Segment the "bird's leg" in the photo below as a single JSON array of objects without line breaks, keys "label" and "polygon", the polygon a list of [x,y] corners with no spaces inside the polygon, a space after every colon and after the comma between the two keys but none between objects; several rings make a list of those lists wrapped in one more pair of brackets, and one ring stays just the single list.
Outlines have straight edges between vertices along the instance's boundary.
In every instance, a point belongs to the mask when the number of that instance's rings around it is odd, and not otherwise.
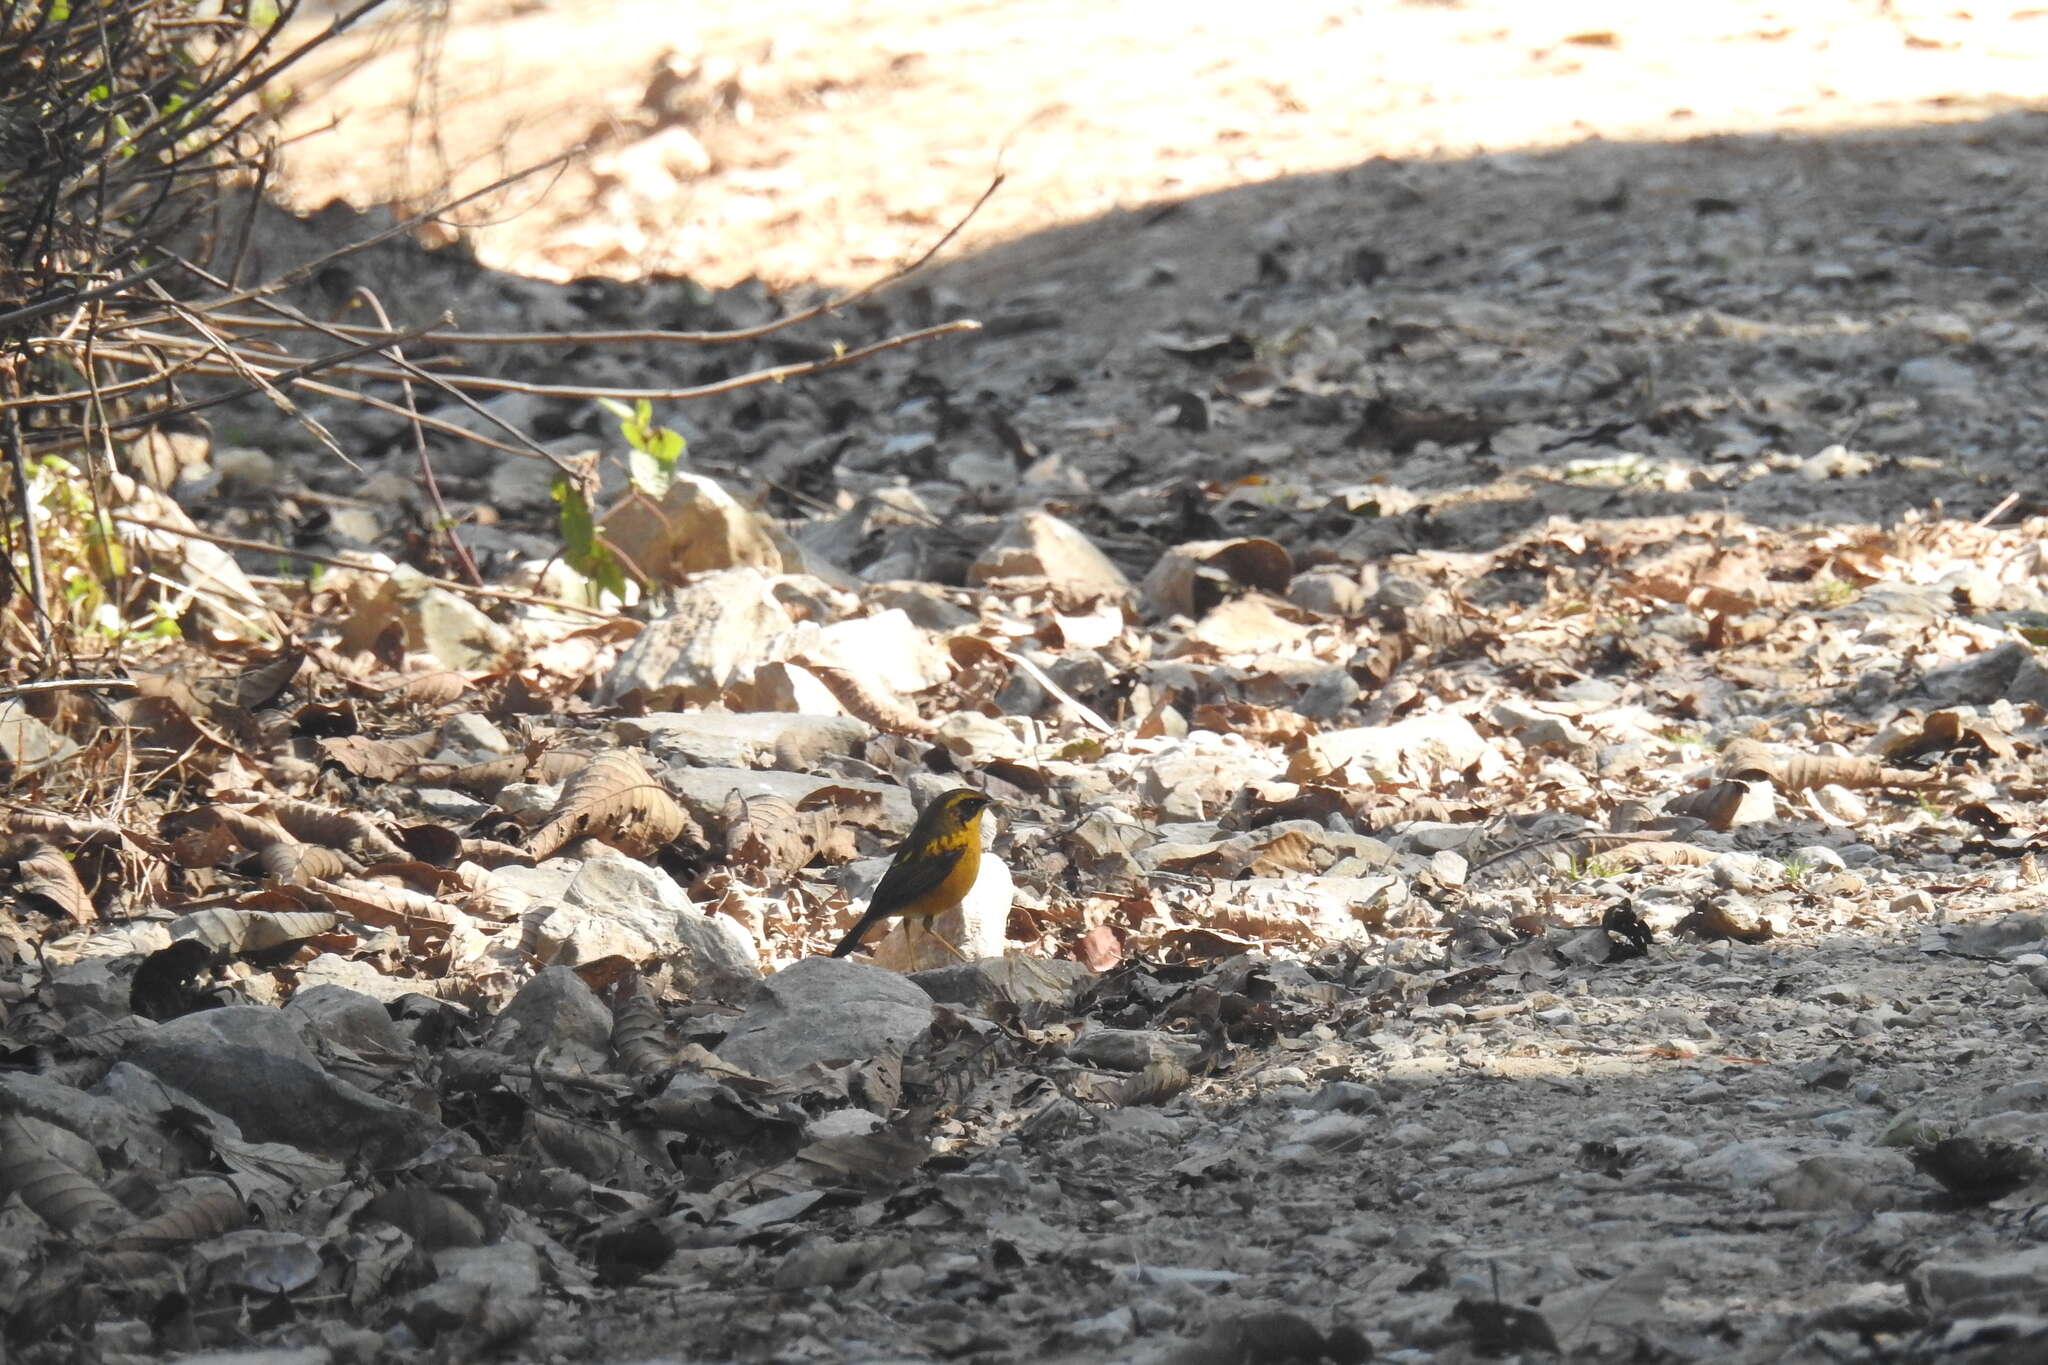
[{"label": "bird's leg", "polygon": [[937,942],[961,963],[966,964],[970,961],[959,947],[943,936],[937,933],[935,925],[935,916],[923,919],[924,932]]}]

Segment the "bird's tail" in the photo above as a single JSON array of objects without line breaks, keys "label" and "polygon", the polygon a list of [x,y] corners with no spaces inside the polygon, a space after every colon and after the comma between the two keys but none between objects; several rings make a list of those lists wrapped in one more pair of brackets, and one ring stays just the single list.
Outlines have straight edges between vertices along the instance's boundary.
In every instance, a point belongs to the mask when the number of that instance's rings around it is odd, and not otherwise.
[{"label": "bird's tail", "polygon": [[864,916],[846,935],[831,952],[831,956],[836,958],[848,956],[858,947],[863,936],[882,916],[870,914]]}]

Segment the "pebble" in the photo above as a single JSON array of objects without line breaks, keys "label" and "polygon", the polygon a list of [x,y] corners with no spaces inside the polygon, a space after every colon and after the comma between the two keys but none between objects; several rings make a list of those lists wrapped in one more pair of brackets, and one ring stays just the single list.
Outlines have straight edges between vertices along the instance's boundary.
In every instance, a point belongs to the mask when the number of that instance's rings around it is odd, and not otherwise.
[{"label": "pebble", "polygon": [[1894,915],[1930,918],[1934,915],[1936,907],[1932,897],[1925,890],[1915,890],[1903,894],[1893,899],[1888,906],[1889,911]]},{"label": "pebble", "polygon": [[1347,1113],[1376,1112],[1384,1109],[1385,1103],[1381,1093],[1371,1086],[1354,1082],[1337,1081],[1328,1083],[1310,1099],[1310,1106],[1315,1109],[1340,1111]]},{"label": "pebble", "polygon": [[1306,1087],[1309,1081],[1307,1073],[1300,1067],[1289,1065],[1268,1068],[1255,1076],[1255,1084],[1262,1092],[1281,1086]]}]

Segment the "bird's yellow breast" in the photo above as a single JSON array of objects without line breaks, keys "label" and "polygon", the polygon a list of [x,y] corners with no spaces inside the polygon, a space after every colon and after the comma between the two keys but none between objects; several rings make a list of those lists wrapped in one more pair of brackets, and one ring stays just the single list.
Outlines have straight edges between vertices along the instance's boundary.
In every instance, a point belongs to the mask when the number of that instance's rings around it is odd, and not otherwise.
[{"label": "bird's yellow breast", "polygon": [[906,916],[934,917],[956,907],[965,897],[977,878],[982,849],[980,818],[978,814],[958,829],[935,838],[926,845],[926,851],[933,857],[944,857],[958,850],[959,855],[946,875],[931,888],[906,900],[900,908],[891,908],[888,913]]}]

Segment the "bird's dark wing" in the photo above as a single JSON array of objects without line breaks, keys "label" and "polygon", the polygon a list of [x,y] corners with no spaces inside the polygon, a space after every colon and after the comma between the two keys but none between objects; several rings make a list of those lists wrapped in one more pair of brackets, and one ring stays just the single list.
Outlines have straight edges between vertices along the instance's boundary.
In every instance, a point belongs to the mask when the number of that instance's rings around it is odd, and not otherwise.
[{"label": "bird's dark wing", "polygon": [[851,953],[871,928],[935,890],[957,866],[965,850],[957,846],[919,856],[899,859],[886,872],[861,919],[833,950],[832,957],[843,957]]},{"label": "bird's dark wing", "polygon": [[954,870],[965,851],[964,846],[956,845],[942,850],[927,850],[914,856],[899,859],[889,867],[871,899],[869,916],[879,917],[894,913],[936,890]]}]

